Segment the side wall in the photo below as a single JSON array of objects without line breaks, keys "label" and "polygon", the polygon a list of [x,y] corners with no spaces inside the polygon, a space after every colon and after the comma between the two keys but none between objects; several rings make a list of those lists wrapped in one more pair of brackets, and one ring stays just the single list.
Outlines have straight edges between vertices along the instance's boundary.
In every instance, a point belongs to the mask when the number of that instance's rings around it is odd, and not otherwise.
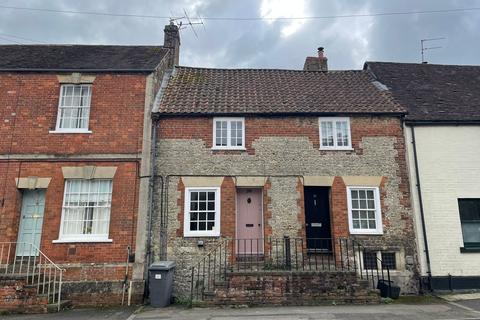
[{"label": "side wall", "polygon": [[[458,198],[480,198],[480,126],[415,126],[415,133],[419,173],[428,243],[430,255],[432,276],[475,276],[480,277],[480,253],[460,253],[460,248],[464,246],[458,204]],[[416,185],[411,128],[407,126],[405,130],[408,143],[409,164],[417,230],[417,236],[421,258],[421,275],[426,275],[427,270],[425,256],[418,195]]]},{"label": "side wall", "polygon": [[[158,172],[164,179],[156,178],[155,213],[153,231],[154,257],[158,260],[161,213],[160,199],[164,197],[163,215],[167,225],[168,259],[177,261],[175,289],[177,295],[187,294],[189,287],[189,267],[217,243],[218,238],[183,238],[183,224],[184,182],[181,176],[219,176],[223,178],[221,184],[221,237],[235,237],[235,182],[237,176],[257,175],[266,178],[263,186],[264,200],[264,236],[282,237],[286,235],[299,238],[304,233],[303,182],[305,176],[332,176],[331,195],[332,228],[334,236],[349,236],[345,176],[370,176],[381,177],[380,188],[384,234],[379,236],[357,236],[370,250],[389,250],[397,253],[398,270],[393,272],[395,279],[403,288],[404,292],[415,292],[417,287],[413,220],[410,207],[410,198],[405,156],[404,137],[400,119],[393,117],[351,117],[351,132],[354,151],[319,151],[318,117],[249,117],[245,119],[246,151],[212,151],[212,118],[201,117],[197,118],[165,118],[160,121],[157,160],[156,164]],[[204,240],[205,246],[197,247],[197,240]],[[166,192],[162,193],[162,179]]]}]

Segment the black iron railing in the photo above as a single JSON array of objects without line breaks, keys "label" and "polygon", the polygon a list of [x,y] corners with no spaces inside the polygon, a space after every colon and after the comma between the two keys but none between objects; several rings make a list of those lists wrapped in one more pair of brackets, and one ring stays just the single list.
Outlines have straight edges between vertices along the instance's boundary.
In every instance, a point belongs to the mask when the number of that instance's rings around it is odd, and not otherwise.
[{"label": "black iron railing", "polygon": [[[357,240],[350,238],[291,238],[286,236],[282,238],[234,239],[221,239],[216,247],[209,252],[191,267],[191,300],[203,300],[205,295],[214,294],[216,285],[228,285],[227,275],[232,272],[298,271],[355,271],[360,279],[364,279],[376,289],[380,280],[385,281],[390,287],[390,273],[388,267],[385,268],[381,260],[375,255],[375,268],[365,268],[364,258],[366,253],[371,252]],[[385,276],[387,276],[388,282],[386,282]]]}]

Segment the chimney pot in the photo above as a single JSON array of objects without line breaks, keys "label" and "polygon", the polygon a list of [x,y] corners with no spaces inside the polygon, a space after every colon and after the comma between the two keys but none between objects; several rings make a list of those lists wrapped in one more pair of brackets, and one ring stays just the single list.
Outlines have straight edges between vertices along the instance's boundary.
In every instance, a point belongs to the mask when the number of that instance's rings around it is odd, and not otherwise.
[{"label": "chimney pot", "polygon": [[324,47],[318,47],[318,58],[316,57],[308,57],[306,58],[303,70],[306,71],[328,71],[328,68],[327,59],[324,54]]}]

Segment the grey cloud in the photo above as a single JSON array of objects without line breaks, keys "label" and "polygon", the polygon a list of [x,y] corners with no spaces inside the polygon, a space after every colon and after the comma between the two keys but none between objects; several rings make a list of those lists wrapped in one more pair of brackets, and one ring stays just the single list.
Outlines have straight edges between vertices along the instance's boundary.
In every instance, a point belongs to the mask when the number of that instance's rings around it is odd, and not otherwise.
[{"label": "grey cloud", "polygon": [[[427,52],[428,61],[432,63],[471,64],[480,64],[480,44],[478,33],[480,26],[480,11],[458,13],[395,16],[364,18],[347,18],[308,20],[293,34],[285,38],[280,35],[285,22],[279,21],[268,23],[264,21],[232,22],[226,21],[206,21],[206,31],[197,25],[198,40],[188,28],[182,30],[181,64],[198,66],[268,68],[301,68],[306,55],[314,55],[318,46],[325,46],[331,69],[360,69],[365,60],[420,62],[420,39],[429,37],[442,36],[448,39],[431,45],[442,45],[442,49]],[[56,14],[0,9],[0,33],[22,36],[50,43],[143,44],[163,44],[163,27],[169,20],[127,18],[65,14]],[[48,1],[36,0],[0,1],[0,4],[16,6],[54,8],[64,10],[97,11],[170,16],[172,11],[175,15],[181,14],[184,7],[193,16],[259,16],[261,1],[251,0],[241,1],[219,0],[146,0],[138,1],[116,0]],[[306,14],[319,16],[357,13],[423,10],[472,7],[479,6],[476,0],[401,0],[389,1],[379,0],[357,1],[353,0],[327,1],[308,0]],[[1,38],[0,43],[9,43]],[[11,38],[16,41],[28,42]]]}]

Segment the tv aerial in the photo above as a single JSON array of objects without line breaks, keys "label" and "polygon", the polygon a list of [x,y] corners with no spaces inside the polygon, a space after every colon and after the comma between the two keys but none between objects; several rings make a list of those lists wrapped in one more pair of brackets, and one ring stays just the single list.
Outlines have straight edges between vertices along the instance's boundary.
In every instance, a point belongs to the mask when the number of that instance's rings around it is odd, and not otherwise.
[{"label": "tv aerial", "polygon": [[433,38],[421,39],[421,58],[422,64],[428,63],[425,60],[425,51],[429,50],[438,49],[442,48],[442,46],[425,47],[425,44],[426,42],[435,41],[447,39],[444,37],[435,37],[437,38]]},{"label": "tv aerial", "polygon": [[[187,9],[183,9],[184,16],[170,18],[170,24],[174,23],[178,26],[179,30],[185,29],[189,26],[191,29],[196,38],[198,38],[198,35],[195,29],[195,26],[200,25],[202,25],[204,30],[206,30],[205,25],[202,18],[199,16],[196,18],[190,18],[186,10]],[[172,16],[174,16],[173,13]]]}]

